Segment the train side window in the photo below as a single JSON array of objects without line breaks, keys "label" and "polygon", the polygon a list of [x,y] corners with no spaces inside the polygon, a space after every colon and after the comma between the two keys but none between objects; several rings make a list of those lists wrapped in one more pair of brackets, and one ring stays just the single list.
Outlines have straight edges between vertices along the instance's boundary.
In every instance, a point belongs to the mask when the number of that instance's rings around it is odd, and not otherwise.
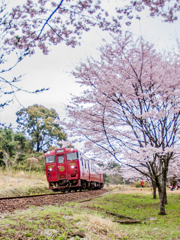
[{"label": "train side window", "polygon": [[58,156],[58,163],[64,163],[64,156]]},{"label": "train side window", "polygon": [[83,165],[83,158],[81,157],[82,167]]},{"label": "train side window", "polygon": [[72,153],[67,153],[67,160],[72,160],[70,161],[78,159],[78,153],[76,152]]}]

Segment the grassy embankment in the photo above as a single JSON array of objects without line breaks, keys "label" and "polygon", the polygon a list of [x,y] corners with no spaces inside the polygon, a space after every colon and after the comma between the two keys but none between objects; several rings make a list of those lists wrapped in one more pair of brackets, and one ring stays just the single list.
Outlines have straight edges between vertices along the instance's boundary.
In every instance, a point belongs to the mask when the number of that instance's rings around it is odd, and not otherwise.
[{"label": "grassy embankment", "polygon": [[[153,200],[149,189],[134,189],[126,187],[124,188],[114,188],[112,191],[105,195],[86,202],[81,202],[67,203],[62,206],[44,206],[43,208],[33,207],[27,210],[3,215],[0,221],[0,239],[57,239],[61,240],[70,239],[81,239],[77,236],[72,237],[72,233],[81,232],[86,235],[84,239],[145,239],[180,239],[180,190],[175,192],[170,192],[168,189],[168,204],[166,208],[167,215],[163,216],[158,215],[159,207],[159,200]],[[120,224],[116,222],[119,218],[107,214],[106,211],[108,211],[136,219],[141,220],[141,224],[135,224],[131,225],[125,224]]]},{"label": "grassy embankment", "polygon": [[27,195],[42,193],[51,192],[48,188],[48,184],[47,182],[45,173],[41,171],[42,172],[14,171],[10,172],[9,177],[8,179],[7,176],[7,172],[4,170],[0,169],[0,197],[12,196]]}]

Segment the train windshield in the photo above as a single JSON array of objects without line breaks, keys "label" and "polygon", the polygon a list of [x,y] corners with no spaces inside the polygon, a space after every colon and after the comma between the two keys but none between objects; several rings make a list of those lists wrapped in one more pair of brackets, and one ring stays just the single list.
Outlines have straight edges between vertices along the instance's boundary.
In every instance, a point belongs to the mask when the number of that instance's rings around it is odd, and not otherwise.
[{"label": "train windshield", "polygon": [[46,156],[45,159],[45,163],[51,163],[55,162],[55,156],[53,155],[49,156]]},{"label": "train windshield", "polygon": [[58,163],[64,163],[64,156],[58,156]]},{"label": "train windshield", "polygon": [[67,160],[72,160],[70,161],[78,159],[78,152],[73,152],[75,153],[68,153],[67,156]]}]

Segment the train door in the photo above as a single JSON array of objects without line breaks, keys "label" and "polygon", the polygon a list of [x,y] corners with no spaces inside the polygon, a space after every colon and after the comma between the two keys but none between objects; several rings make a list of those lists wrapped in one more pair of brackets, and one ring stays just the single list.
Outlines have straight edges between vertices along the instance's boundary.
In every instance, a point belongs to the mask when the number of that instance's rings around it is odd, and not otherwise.
[{"label": "train door", "polygon": [[59,180],[63,179],[67,179],[67,170],[66,157],[64,153],[62,152],[56,152],[56,156],[57,170],[58,172]]},{"label": "train door", "polygon": [[74,151],[70,152],[69,151],[66,155],[67,166],[68,172],[68,178],[70,179],[74,179],[75,177],[75,179],[79,178],[79,159],[78,152],[76,151],[72,152]]}]

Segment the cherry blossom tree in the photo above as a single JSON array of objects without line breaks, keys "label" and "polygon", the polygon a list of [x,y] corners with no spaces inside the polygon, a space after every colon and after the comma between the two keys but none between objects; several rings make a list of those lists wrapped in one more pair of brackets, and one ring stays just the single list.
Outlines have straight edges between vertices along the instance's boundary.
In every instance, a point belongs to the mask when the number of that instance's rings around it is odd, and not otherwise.
[{"label": "cherry blossom tree", "polygon": [[77,0],[56,0],[52,1],[48,0],[41,0],[35,1],[31,0],[27,0],[26,4],[14,8],[11,14],[9,37],[6,38],[5,43],[9,49],[10,45],[12,50],[16,48],[27,50],[30,54],[34,54],[36,47],[40,48],[44,54],[48,54],[48,46],[52,44],[56,45],[64,41],[68,45],[75,47],[79,43],[84,31],[89,31],[91,27],[97,26],[103,30],[116,32],[120,32],[120,24],[115,17],[109,16],[108,12],[103,10],[101,7],[101,2],[98,0],[94,1],[90,0],[81,1]]},{"label": "cherry blossom tree", "polygon": [[[8,9],[6,4],[5,1],[1,0],[0,13],[0,95],[1,99],[0,106],[1,110],[3,108],[11,102],[15,100],[17,100],[18,102],[17,96],[17,92],[22,91],[29,93],[36,93],[44,91],[46,89],[35,90],[33,91],[29,91],[20,87],[18,87],[18,82],[22,80],[22,76],[21,75],[15,76],[11,79],[7,77],[7,73],[17,66],[29,53],[30,52],[26,49],[18,50],[5,45],[5,42],[9,35],[11,30],[11,26],[12,22],[11,15],[7,10]],[[9,60],[12,58],[15,61],[10,61],[11,62],[9,65]]]},{"label": "cherry blossom tree", "polygon": [[174,157],[171,162],[171,163],[169,167],[167,178],[168,178],[170,185],[171,183],[171,181],[175,179],[177,180],[180,179],[180,162],[178,158],[179,157]]},{"label": "cherry blossom tree", "polygon": [[68,146],[72,146],[72,145],[71,141],[66,141],[62,140],[58,142],[58,145],[62,148],[69,148],[67,147],[71,148]]},{"label": "cherry blossom tree", "polygon": [[[63,42],[70,46],[75,47],[80,42],[83,32],[89,31],[91,27],[97,26],[103,30],[116,32],[120,32],[120,23],[113,17],[108,17],[108,12],[103,10],[100,5],[100,0],[93,1],[89,0],[88,1],[68,0],[37,0],[39,1],[28,0],[23,6],[17,6],[9,13],[7,10],[6,0],[1,0],[0,15],[0,80],[2,84],[1,91],[3,98],[0,107],[7,105],[15,99],[18,100],[16,94],[19,91],[23,91],[30,92],[18,87],[17,83],[22,79],[22,75],[9,79],[5,78],[5,74],[13,69],[18,63],[22,61],[24,57],[34,54],[36,47],[40,48],[44,54],[48,54],[49,48],[48,48],[51,44],[56,45]],[[16,61],[10,66],[7,64],[8,60],[15,52],[16,56]],[[43,89],[33,91],[32,93],[37,93],[48,89],[41,88]]]},{"label": "cherry blossom tree", "polygon": [[130,1],[129,3],[122,7],[117,7],[116,10],[119,15],[118,17],[121,21],[122,19],[126,21],[126,25],[130,25],[132,21],[134,18],[139,19],[140,19],[140,14],[138,14],[146,9],[150,10],[149,11],[149,15],[152,17],[162,17],[165,23],[166,22],[170,22],[172,23],[178,19],[178,15],[180,10],[180,5],[179,1],[173,0],[169,1],[169,0],[141,0],[137,1]]},{"label": "cherry blossom tree", "polygon": [[[11,13],[7,13],[6,8],[5,0],[1,0],[1,5],[0,12],[1,16],[0,21],[0,43],[1,59],[0,63],[2,67],[0,71],[2,84],[6,84],[6,89],[2,91],[4,96],[14,95],[13,97],[4,99],[0,106],[3,107],[6,105],[16,97],[16,92],[21,90],[23,90],[17,87],[16,83],[21,80],[21,76],[15,77],[12,79],[6,79],[1,75],[8,71],[9,71],[19,63],[24,57],[35,53],[36,47],[40,48],[44,54],[48,54],[50,44],[56,45],[62,42],[73,47],[80,43],[83,32],[88,31],[94,26],[98,26],[100,29],[117,33],[121,32],[121,25],[124,21],[129,26],[134,18],[140,19],[139,13],[146,8],[149,8],[151,16],[161,16],[166,20],[164,21],[172,22],[176,20],[180,7],[179,3],[176,1],[159,0],[155,1],[148,0],[132,1],[125,6],[120,6],[118,2],[114,7],[116,14],[111,16],[108,11],[103,9],[103,3],[99,0],[94,1],[90,0],[39,0],[37,1],[29,0],[22,6],[16,6]],[[20,50],[17,55],[17,60],[12,66],[5,69],[3,64],[8,59],[4,56],[18,50]],[[34,91],[37,92],[44,90],[44,89]]]},{"label": "cherry blossom tree", "polygon": [[155,181],[159,192],[160,202],[160,214],[165,214],[166,190],[166,184],[168,169],[171,160],[178,152],[179,136],[180,94],[180,80],[179,55],[175,53],[160,53],[156,51],[154,45],[147,42],[141,38],[134,40],[131,34],[126,34],[115,37],[112,44],[108,44],[100,48],[100,58],[97,60],[88,59],[86,63],[82,63],[73,74],[84,89],[81,96],[76,96],[72,99],[72,103],[68,108],[70,120],[67,126],[78,139],[83,135],[86,139],[86,149],[92,152],[97,156],[99,154],[107,161],[113,156],[117,161],[125,164],[141,173],[148,174],[148,177],[152,176]]},{"label": "cherry blossom tree", "polygon": [[[157,193],[156,195],[156,190],[157,186],[159,186],[160,177],[162,173],[160,170],[159,172],[157,168],[153,168],[154,171],[149,167],[150,163],[143,164],[139,164],[137,167],[137,163],[132,165],[127,164],[123,163],[125,164],[122,164],[121,169],[123,174],[123,178],[133,182],[136,181],[141,181],[143,180],[148,182],[151,184],[152,188],[153,199],[156,199]],[[158,188],[159,192],[159,199],[161,195],[161,189],[160,187]],[[167,203],[167,199],[165,197],[165,203]]]},{"label": "cherry blossom tree", "polygon": [[[11,51],[10,51],[6,48],[4,48],[4,43],[5,39],[7,36],[7,30],[9,27],[7,22],[10,15],[7,13],[6,8],[7,7],[4,1],[1,1],[0,12],[0,89],[2,100],[1,104],[0,102],[0,107],[2,108],[10,103],[12,100],[9,96],[20,90],[16,85],[16,83],[20,80],[21,76],[15,77],[12,79],[8,79],[4,76],[7,72],[11,70],[20,62],[23,57],[23,54],[18,56],[16,60],[12,66],[5,66],[7,65],[6,63],[9,55]],[[25,51],[24,54],[25,56]]]},{"label": "cherry blossom tree", "polygon": [[119,33],[121,30],[121,25],[124,21],[129,26],[134,18],[140,19],[139,13],[147,7],[150,11],[150,17],[161,16],[168,22],[172,22],[177,20],[177,14],[180,9],[180,5],[177,1],[159,0],[153,1],[149,0],[131,1],[126,5],[123,5],[117,2],[114,6],[114,11],[113,16],[109,13],[109,9],[103,9],[103,3],[99,0],[91,1],[93,0],[41,0],[35,1],[31,0],[27,0],[26,4],[14,8],[11,14],[11,18],[8,22],[9,26],[9,32],[10,36],[6,39],[5,43],[13,49],[16,48],[27,50],[32,55],[35,51],[35,47],[39,47],[46,55],[48,52],[48,45],[51,44],[57,45],[59,43],[63,42],[73,47],[79,43],[84,31],[89,31],[91,27],[97,26],[103,30],[113,31],[115,33]]}]

